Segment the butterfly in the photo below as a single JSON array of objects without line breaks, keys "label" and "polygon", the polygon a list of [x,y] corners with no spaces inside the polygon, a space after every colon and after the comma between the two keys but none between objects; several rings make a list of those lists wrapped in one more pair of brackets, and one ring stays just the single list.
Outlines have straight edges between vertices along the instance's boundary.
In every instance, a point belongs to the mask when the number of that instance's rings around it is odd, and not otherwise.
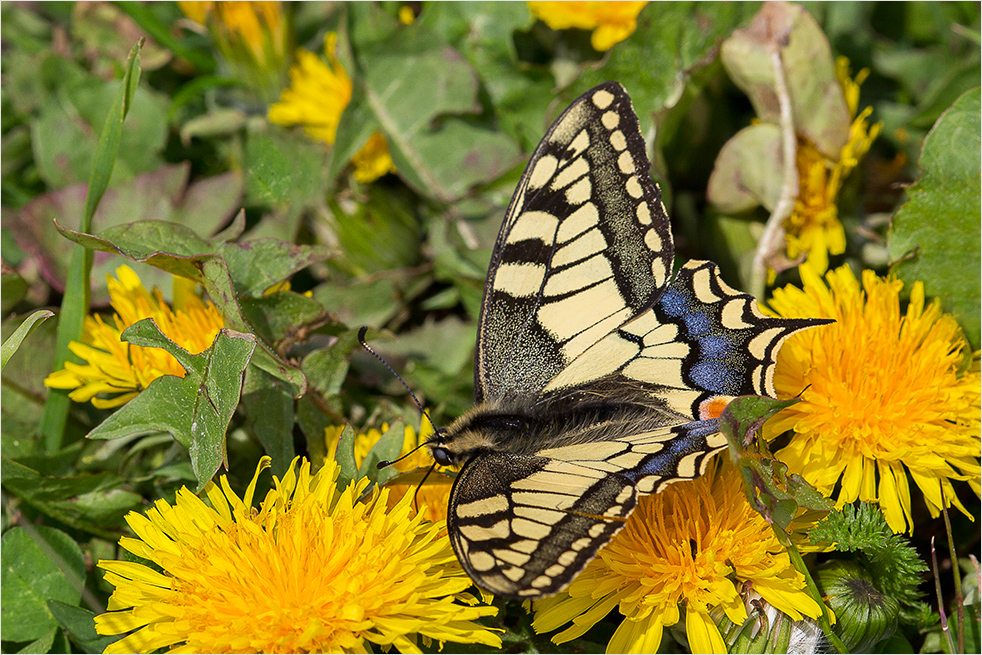
[{"label": "butterfly", "polygon": [[713,262],[690,261],[672,277],[674,243],[658,187],[650,181],[647,153],[629,96],[620,84],[608,81],[579,96],[554,122],[531,157],[505,215],[491,258],[478,328],[475,374],[475,407],[426,442],[437,464],[460,467],[451,491],[447,517],[448,533],[459,562],[478,586],[499,596],[524,599],[553,595],[564,588],[623,526],[641,497],[703,474],[712,455],[727,446],[717,418],[724,404],[739,394],[773,395],[772,378],[777,351],[785,337],[823,321],[768,318],[760,312],[754,298],[726,286]]}]

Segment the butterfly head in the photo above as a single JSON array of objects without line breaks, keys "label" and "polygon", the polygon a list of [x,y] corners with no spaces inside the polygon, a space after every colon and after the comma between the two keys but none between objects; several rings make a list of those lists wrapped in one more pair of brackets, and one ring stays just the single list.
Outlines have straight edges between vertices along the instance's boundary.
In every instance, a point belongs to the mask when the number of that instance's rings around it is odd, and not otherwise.
[{"label": "butterfly head", "polygon": [[505,446],[505,442],[513,442],[515,438],[530,431],[532,419],[518,414],[497,411],[486,406],[479,406],[461,417],[446,429],[439,430],[426,442],[432,456],[436,462],[442,466],[461,467],[474,457],[481,454],[500,450]]}]

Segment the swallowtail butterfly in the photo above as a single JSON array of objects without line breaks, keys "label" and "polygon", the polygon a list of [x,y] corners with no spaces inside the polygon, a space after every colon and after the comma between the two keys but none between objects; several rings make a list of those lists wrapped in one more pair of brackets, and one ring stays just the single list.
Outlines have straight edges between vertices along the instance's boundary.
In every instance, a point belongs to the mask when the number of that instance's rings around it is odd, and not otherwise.
[{"label": "swallowtail butterfly", "polygon": [[726,286],[713,262],[689,261],[672,279],[673,241],[659,189],[651,182],[645,147],[630,100],[622,85],[608,81],[576,99],[553,124],[533,154],[506,213],[490,263],[478,331],[475,378],[477,406],[426,443],[437,463],[461,467],[452,488],[447,519],[452,546],[465,570],[480,587],[500,596],[529,599],[561,591],[623,526],[642,495],[660,492],[668,484],[701,476],[713,454],[727,447],[716,416],[730,398],[743,394],[773,395],[772,376],[776,354],[784,337],[823,321],[773,319],[760,314],[754,298]]}]

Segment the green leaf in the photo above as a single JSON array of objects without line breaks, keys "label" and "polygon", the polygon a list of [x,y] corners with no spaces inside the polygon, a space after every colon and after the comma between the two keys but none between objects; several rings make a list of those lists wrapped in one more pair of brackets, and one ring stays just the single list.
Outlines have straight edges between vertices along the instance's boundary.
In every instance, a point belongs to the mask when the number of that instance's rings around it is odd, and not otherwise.
[{"label": "green leaf", "polygon": [[231,243],[221,244],[217,251],[224,259],[238,294],[259,296],[273,285],[285,281],[297,272],[311,265],[325,262],[335,254],[334,250],[325,246],[313,245],[298,245],[272,238],[261,238],[239,243]]},{"label": "green leaf", "polygon": [[355,460],[354,449],[355,433],[350,424],[344,426],[340,435],[336,452],[335,458],[339,465],[339,474],[337,482],[338,488],[342,489],[350,483],[358,478],[359,468]]},{"label": "green leaf", "polygon": [[[0,284],[2,284],[0,296],[2,296],[0,311],[5,315],[26,295],[28,288],[26,281],[15,271],[5,266],[0,277]],[[5,227],[7,227],[5,219]]]},{"label": "green leaf", "polygon": [[81,607],[73,606],[57,600],[49,600],[48,609],[77,646],[84,652],[91,653],[102,653],[108,645],[118,640],[122,636],[106,636],[100,635],[95,631],[94,618],[96,614]]},{"label": "green leaf", "polygon": [[[93,216],[100,200],[108,184],[120,143],[123,123],[132,101],[140,76],[140,55],[141,42],[132,48],[121,84],[105,122],[93,162],[80,231],[89,233]],[[90,277],[94,253],[77,245],[73,250],[59,322],[54,370],[60,370],[69,359],[76,361],[69,351],[69,344],[81,338],[84,319],[89,309]],[[42,416],[40,430],[44,437],[48,450],[55,450],[62,444],[70,403],[67,390],[50,390]]]},{"label": "green leaf", "polygon": [[84,556],[75,541],[66,534],[53,528],[32,526],[30,529],[15,527],[4,533],[2,539],[2,621],[0,625],[0,635],[4,641],[24,642],[39,639],[53,632],[59,625],[46,604],[50,600],[57,600],[72,605],[78,604],[84,582],[85,568]]},{"label": "green leaf", "polygon": [[356,479],[365,477],[381,485],[400,472],[393,466],[389,466],[379,470],[377,464],[384,461],[391,462],[400,456],[405,439],[405,424],[400,420],[393,423],[372,447],[358,471]]},{"label": "green leaf", "polygon": [[0,370],[6,367],[7,362],[10,358],[19,348],[24,339],[28,336],[36,324],[54,315],[54,313],[48,310],[39,310],[34,312],[23,321],[10,337],[3,342],[2,347],[2,354],[0,354]]},{"label": "green leaf", "polygon": [[273,474],[283,477],[295,455],[293,440],[294,410],[294,399],[289,385],[257,367],[248,367],[242,397],[243,408],[253,430],[266,452],[272,459],[271,467]]},{"label": "green leaf", "polygon": [[[184,226],[156,221],[143,221],[108,229],[99,236],[77,232],[58,226],[59,231],[66,237],[90,249],[116,253],[203,284],[208,295],[222,313],[226,322],[226,327],[243,332],[255,332],[243,315],[229,270],[223,258],[211,253],[216,249]],[[259,351],[254,359],[256,365],[293,386],[295,398],[301,396],[307,385],[301,372],[284,360],[265,343],[259,342]],[[291,256],[284,262],[276,263],[280,271],[306,265],[310,258],[323,251],[313,247],[290,246],[286,250]],[[240,270],[244,270],[250,266],[248,259],[242,259]],[[262,280],[263,273],[255,273],[253,280]],[[240,244],[240,248],[247,249],[249,244]],[[268,252],[267,248],[261,247],[259,252]]]},{"label": "green leaf", "polygon": [[616,80],[622,83],[630,94],[640,122],[642,133],[647,134],[652,126],[652,114],[675,103],[691,70],[712,62],[719,40],[725,37],[756,10],[756,5],[748,3],[710,2],[649,3],[638,16],[636,30],[625,40],[610,50],[605,64],[585,73],[576,83],[573,92],[579,94],[604,81]]},{"label": "green leaf", "polygon": [[920,178],[906,189],[909,200],[894,216],[887,243],[891,258],[896,262],[892,268],[908,289],[917,281],[923,281],[927,297],[940,297],[943,310],[956,315],[973,350],[980,348],[980,278],[978,272],[982,263],[979,247],[980,237],[979,205],[982,200],[980,185],[980,89],[976,88],[962,95],[939,119],[925,139],[919,164],[923,172]]},{"label": "green leaf", "polygon": [[357,336],[359,330],[349,330],[339,336],[337,340],[327,348],[318,349],[305,357],[302,364],[302,369],[310,385],[321,395],[326,397],[338,394],[347,375],[351,353],[360,346]]},{"label": "green leaf", "polygon": [[[126,513],[142,506],[142,496],[122,489],[125,482],[122,478],[107,472],[91,475],[81,475],[58,477],[40,474],[38,470],[51,471],[54,467],[48,458],[26,458],[23,463],[14,462],[5,457],[2,461],[3,486],[41,512],[73,528],[96,534],[104,538],[115,540]],[[77,449],[71,450],[77,457]]]},{"label": "green leaf", "polygon": [[312,143],[307,139],[290,138],[262,132],[251,132],[247,138],[245,154],[247,177],[246,185],[248,198],[254,202],[276,205],[302,204],[311,199],[321,186],[321,175],[325,165],[325,152],[322,145]]},{"label": "green leaf", "polygon": [[187,372],[184,378],[166,375],[156,379],[136,397],[113,414],[88,434],[92,439],[116,439],[135,434],[167,432],[188,449],[200,492],[226,459],[225,438],[227,428],[241,396],[244,372],[252,358],[256,345],[255,337],[225,329],[220,332],[211,348],[198,355],[192,355],[162,335],[152,319],[144,319],[127,328],[121,335],[122,340],[146,347],[160,347],[175,356]]},{"label": "green leaf", "polygon": [[248,297],[241,298],[240,304],[243,314],[258,336],[266,343],[281,344],[286,341],[293,342],[302,337],[305,330],[312,329],[322,324],[327,315],[323,307],[315,300],[291,291],[281,291],[270,295],[256,298]]},{"label": "green leaf", "polygon": [[399,175],[420,194],[446,202],[452,202],[466,193],[472,186],[495,179],[512,166],[520,156],[517,145],[501,132],[460,119],[461,115],[476,115],[481,109],[477,99],[478,81],[474,70],[460,54],[423,25],[413,24],[399,30],[384,42],[367,48],[360,58],[364,72],[364,98],[386,138]]}]

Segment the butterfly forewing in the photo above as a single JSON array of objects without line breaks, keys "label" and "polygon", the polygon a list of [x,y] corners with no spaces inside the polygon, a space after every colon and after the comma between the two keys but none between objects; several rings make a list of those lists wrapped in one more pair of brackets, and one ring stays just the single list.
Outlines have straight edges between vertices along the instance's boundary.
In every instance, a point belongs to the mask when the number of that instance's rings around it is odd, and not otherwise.
[{"label": "butterfly forewing", "polygon": [[666,284],[673,256],[669,224],[656,187],[651,183],[644,144],[628,95],[618,83],[606,83],[579,97],[557,120],[537,148],[521,180],[499,234],[489,271],[479,329],[476,369],[476,394],[478,402],[537,393],[580,353],[628,319],[651,306],[659,289]]}]

